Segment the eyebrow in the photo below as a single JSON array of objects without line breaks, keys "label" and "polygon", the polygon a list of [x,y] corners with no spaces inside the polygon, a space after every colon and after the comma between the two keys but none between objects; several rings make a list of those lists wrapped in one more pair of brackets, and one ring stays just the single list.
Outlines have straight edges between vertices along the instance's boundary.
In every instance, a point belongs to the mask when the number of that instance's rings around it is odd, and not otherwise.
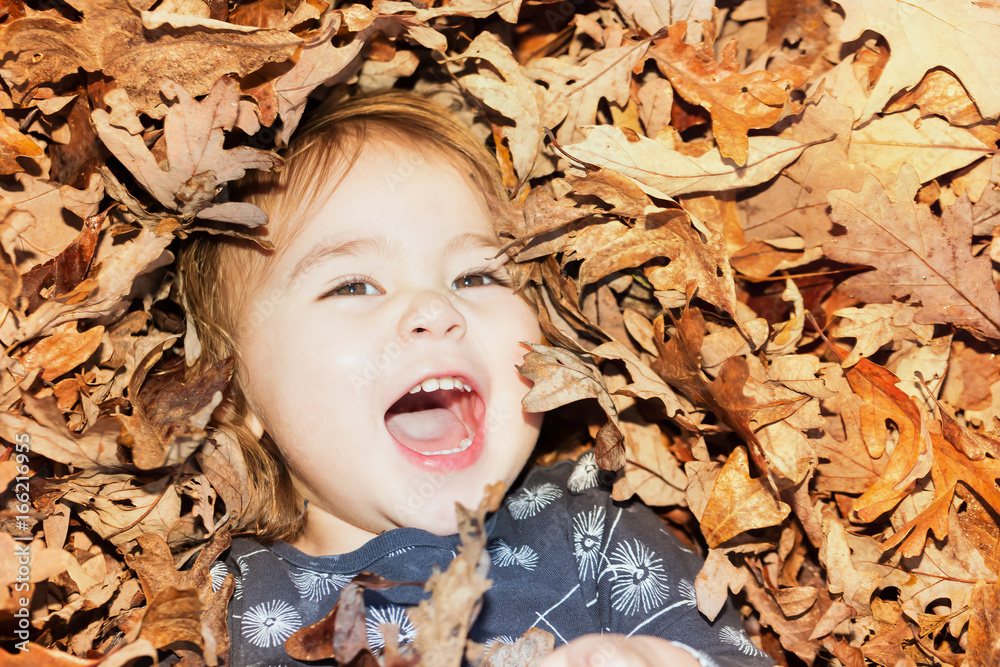
[{"label": "eyebrow", "polygon": [[[388,259],[398,259],[401,251],[401,245],[380,234],[371,234],[348,240],[324,244],[316,246],[299,261],[292,271],[286,284],[289,286],[295,283],[301,275],[311,270],[323,262],[342,257],[360,257],[368,255],[379,255]],[[480,249],[491,249],[498,250],[501,244],[498,236],[484,233],[468,232],[455,237],[444,247],[444,255],[449,256],[462,252]]]}]

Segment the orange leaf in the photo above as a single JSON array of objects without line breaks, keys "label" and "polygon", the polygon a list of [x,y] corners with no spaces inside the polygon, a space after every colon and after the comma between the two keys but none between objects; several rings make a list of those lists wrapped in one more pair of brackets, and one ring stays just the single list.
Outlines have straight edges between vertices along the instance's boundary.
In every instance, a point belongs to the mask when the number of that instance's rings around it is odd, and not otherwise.
[{"label": "orange leaf", "polygon": [[790,511],[790,507],[776,499],[759,479],[753,479],[749,476],[748,459],[744,447],[737,447],[730,455],[717,478],[702,517],[702,531],[709,546],[713,548],[733,537],[748,530],[776,525],[782,522]]},{"label": "orange leaf", "polygon": [[798,113],[801,106],[788,100],[790,92],[805,83],[810,73],[807,69],[797,66],[789,66],[778,72],[764,71],[741,73],[735,58],[737,46],[735,39],[726,44],[716,61],[714,46],[715,32],[714,22],[703,21],[704,39],[698,46],[683,43],[687,27],[686,22],[681,21],[669,27],[667,38],[656,42],[649,51],[656,59],[659,68],[683,98],[708,110],[713,120],[713,132],[721,153],[741,166],[746,164],[749,146],[747,134],[750,129],[769,128],[789,114]]},{"label": "orange leaf", "polygon": [[43,150],[27,136],[23,134],[9,124],[0,111],[0,174],[6,175],[25,170],[15,159],[21,157],[37,158],[43,155]]},{"label": "orange leaf", "polygon": [[914,482],[930,470],[933,454],[932,443],[925,424],[916,406],[908,396],[895,386],[899,379],[888,370],[862,358],[857,364],[845,373],[853,391],[865,401],[859,411],[861,432],[870,456],[876,460],[884,454],[889,433],[887,420],[892,420],[899,432],[898,439],[890,455],[885,469],[879,478],[854,504],[854,511],[864,521],[869,522],[891,509],[908,494]]}]

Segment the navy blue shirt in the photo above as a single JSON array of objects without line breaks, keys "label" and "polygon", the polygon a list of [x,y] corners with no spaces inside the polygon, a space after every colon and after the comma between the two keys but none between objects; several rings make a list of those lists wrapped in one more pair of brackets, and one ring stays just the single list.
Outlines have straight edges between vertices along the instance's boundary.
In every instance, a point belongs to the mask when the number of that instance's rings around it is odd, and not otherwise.
[{"label": "navy blue shirt", "polygon": [[[713,623],[698,612],[693,585],[702,561],[667,531],[657,515],[639,501],[612,501],[606,477],[589,452],[578,459],[532,470],[520,486],[509,491],[502,507],[487,519],[488,550],[492,561],[489,577],[493,583],[484,597],[482,610],[471,629],[471,639],[482,643],[512,642],[532,626],[553,633],[557,647],[579,636],[592,633],[651,635],[682,643],[708,667],[771,667],[775,663],[752,643],[743,630],[737,612],[728,604]],[[434,564],[443,571],[455,556],[458,536],[438,536],[417,528],[399,528],[382,533],[351,554],[313,557],[280,540],[268,548],[250,537],[237,537],[212,568],[213,586],[217,591],[228,573],[235,574],[236,584],[228,615],[232,667],[334,664],[321,662],[299,663],[288,656],[282,644],[292,633],[325,617],[337,601],[340,589],[361,571],[370,571],[395,581],[426,581]],[[397,623],[401,642],[413,641],[416,631],[406,611],[427,595],[419,586],[398,586],[382,591],[365,590],[369,646],[378,651],[385,642],[377,627],[384,623]]]}]

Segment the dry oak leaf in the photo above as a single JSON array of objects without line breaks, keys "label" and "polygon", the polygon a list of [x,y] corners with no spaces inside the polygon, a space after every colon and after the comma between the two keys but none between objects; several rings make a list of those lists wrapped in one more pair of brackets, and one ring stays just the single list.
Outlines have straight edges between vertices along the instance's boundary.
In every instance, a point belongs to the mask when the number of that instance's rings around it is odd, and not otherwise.
[{"label": "dry oak leaf", "polygon": [[743,165],[737,166],[714,148],[699,157],[688,156],[655,140],[644,137],[627,128],[603,125],[579,128],[584,140],[563,148],[572,157],[594,166],[614,170],[634,180],[644,192],[652,196],[668,200],[679,195],[702,192],[717,192],[749,187],[768,181],[799,156],[808,145],[779,137],[757,136],[749,138],[748,158]]},{"label": "dry oak leaf", "polygon": [[843,421],[846,437],[843,441],[835,439],[827,429],[822,438],[809,440],[818,457],[827,461],[818,463],[814,486],[815,490],[822,493],[835,492],[858,494],[863,493],[875,483],[884,472],[888,457],[873,457],[866,446],[861,426],[862,420],[861,412],[867,409],[865,400],[856,394],[848,393],[840,399],[839,418]]},{"label": "dry oak leaf", "polygon": [[933,444],[926,424],[914,401],[896,386],[900,380],[886,369],[863,358],[855,366],[844,372],[853,391],[865,401],[859,412],[861,433],[870,456],[874,459],[881,458],[885,452],[889,436],[888,420],[898,429],[898,438],[881,475],[854,503],[853,510],[862,521],[869,522],[896,506],[910,491],[914,483],[930,471],[934,456]]},{"label": "dry oak leaf", "polygon": [[979,580],[974,587],[971,598],[971,611],[969,621],[968,642],[966,657],[970,665],[993,665],[1000,664],[1000,582],[987,583]]},{"label": "dry oak leaf", "polygon": [[[329,613],[320,620],[297,630],[283,644],[286,653],[294,659],[314,661],[332,658],[340,664],[352,667],[373,667],[377,665],[367,641],[366,622],[366,609],[364,599],[364,590],[383,590],[398,584],[371,572],[361,572],[342,588],[337,601]],[[382,625],[379,629],[385,637],[384,649],[389,649],[394,643]]]},{"label": "dry oak leaf", "polygon": [[926,71],[942,66],[958,77],[984,117],[992,118],[1000,115],[1000,89],[995,74],[1000,68],[1000,54],[995,47],[1000,41],[1000,8],[994,2],[955,2],[951,0],[929,0],[918,4],[902,0],[835,0],[844,8],[845,18],[839,37],[845,43],[857,39],[867,30],[881,33],[888,42],[891,55],[857,120],[865,120],[882,110],[895,93],[917,85]]},{"label": "dry oak leaf", "polygon": [[[86,219],[80,234],[54,258],[33,267],[21,276],[22,284],[21,293],[27,300],[26,313],[36,309],[47,300],[70,293],[77,285],[85,279],[90,269],[105,216],[95,215]],[[42,291],[47,292],[43,298]]]},{"label": "dry oak leaf", "polygon": [[373,9],[379,13],[388,14],[400,12],[413,12],[414,19],[422,23],[426,23],[440,16],[466,16],[472,18],[486,18],[495,12],[503,19],[509,23],[516,23],[522,0],[504,0],[500,2],[493,0],[458,0],[444,4],[440,7],[434,8],[430,7],[430,3],[415,5],[409,2],[401,2],[393,0],[374,0]]},{"label": "dry oak leaf", "polygon": [[750,573],[747,569],[733,565],[724,549],[710,549],[702,566],[694,582],[699,611],[710,620],[714,620],[729,599],[729,592],[739,593],[745,584]]},{"label": "dry oak leaf", "polygon": [[646,42],[627,42],[618,46],[619,38],[613,45],[609,43],[576,62],[570,62],[562,58],[551,57],[541,58],[524,69],[531,79],[543,82],[546,89],[545,105],[541,110],[543,127],[557,127],[556,140],[563,145],[580,140],[583,127],[597,122],[598,111],[603,99],[622,109],[629,103],[634,68],[642,66],[648,47]]},{"label": "dry oak leaf", "polygon": [[175,337],[163,341],[149,352],[136,367],[129,382],[129,395],[133,414],[116,416],[122,425],[122,444],[131,448],[133,463],[139,468],[145,470],[181,463],[200,447],[206,436],[204,429],[222,398],[222,393],[229,381],[233,366],[233,359],[221,360],[196,377],[187,377],[182,360],[174,359],[172,364],[158,368],[156,373],[147,379],[163,352],[175,342]]},{"label": "dry oak leaf", "polygon": [[[6,206],[12,205],[15,211],[21,211],[33,217],[35,222],[20,230],[13,236],[10,248],[18,252],[18,266],[22,274],[29,267],[53,259],[80,235],[80,227],[65,219],[64,204],[58,183],[34,177],[21,171],[13,176],[13,183],[0,183],[0,200],[5,206],[3,213],[7,212]],[[37,223],[44,220],[44,224]]]},{"label": "dry oak leaf", "polygon": [[918,310],[911,306],[897,302],[885,304],[866,304],[860,308],[843,308],[833,312],[832,315],[843,319],[831,330],[831,338],[856,338],[856,344],[849,355],[841,362],[845,369],[852,366],[860,359],[870,357],[883,346],[894,341],[913,340],[929,343],[933,333],[933,326],[914,324],[914,317]]},{"label": "dry oak leaf", "polygon": [[113,418],[103,418],[94,423],[81,435],[72,434],[67,427],[54,395],[39,399],[27,393],[22,393],[25,409],[31,418],[20,416],[7,411],[0,412],[0,436],[10,442],[15,442],[15,434],[26,433],[31,435],[31,452],[81,470],[100,469],[118,469],[124,466],[117,453],[118,447],[117,439],[121,432],[121,426]]},{"label": "dry oak leaf", "polygon": [[663,405],[667,416],[673,418],[680,416],[681,423],[691,431],[697,428],[683,417],[693,409],[685,402],[640,358],[618,341],[611,341],[595,348],[589,352],[597,360],[615,359],[622,361],[632,382],[613,389],[612,394],[648,400],[658,399]]},{"label": "dry oak leaf", "polygon": [[716,62],[714,45],[716,25],[710,21],[702,21],[704,40],[698,45],[685,44],[683,39],[687,30],[687,22],[681,21],[669,27],[666,38],[655,41],[649,52],[656,59],[659,69],[670,81],[677,93],[690,103],[702,106],[711,114],[713,133],[721,155],[742,168],[750,161],[748,133],[751,129],[769,128],[788,115],[798,113],[802,106],[789,100],[789,94],[807,81],[810,71],[792,64],[779,72],[759,71],[740,74],[736,59],[737,41],[731,39],[722,49]]},{"label": "dry oak leaf", "polygon": [[711,0],[672,0],[666,3],[659,0],[616,0],[616,4],[626,23],[630,27],[639,27],[650,34],[654,34],[664,26],[680,21],[699,21],[711,19],[715,3]]},{"label": "dry oak leaf", "polygon": [[701,518],[701,529],[710,548],[714,548],[726,541],[748,530],[778,525],[789,515],[790,507],[777,499],[761,481],[750,477],[746,449],[737,446],[729,456],[718,476]]},{"label": "dry oak leaf", "polygon": [[947,70],[936,69],[927,72],[917,87],[894,99],[885,109],[885,113],[892,113],[905,110],[913,106],[920,109],[921,117],[939,115],[955,126],[971,126],[984,120],[965,89],[957,78]]},{"label": "dry oak leaf", "polygon": [[2,112],[0,112],[0,174],[11,174],[25,169],[18,163],[16,158],[22,157],[35,158],[41,157],[44,153],[43,149],[28,137],[17,130],[8,123]]},{"label": "dry oak leaf", "polygon": [[4,44],[6,53],[0,65],[6,80],[23,93],[60,80],[82,68],[89,72],[102,72],[127,92],[131,101],[140,111],[148,112],[161,103],[158,81],[165,78],[175,81],[194,95],[203,95],[209,92],[221,74],[248,75],[267,63],[285,61],[302,41],[292,33],[281,30],[251,29],[218,21],[176,28],[150,29],[143,26],[142,14],[125,0],[73,0],[69,3],[84,15],[80,22],[47,16],[30,16],[10,22],[0,32],[0,43]]},{"label": "dry oak leaf", "polygon": [[[458,78],[460,85],[487,106],[513,122],[513,125],[494,125],[494,132],[505,138],[512,157],[513,167],[520,182],[530,177],[541,147],[542,135],[542,121],[540,107],[544,107],[546,91],[528,78],[508,47],[494,33],[486,31],[477,35],[465,52],[448,59],[449,69],[456,74],[463,70],[470,59],[483,61],[490,66],[480,68],[481,73],[472,72]],[[546,125],[555,125],[547,121]]]},{"label": "dry oak leaf", "polygon": [[83,332],[77,331],[77,322],[69,322],[56,329],[51,336],[42,339],[35,343],[21,359],[22,365],[29,371],[35,368],[42,368],[41,374],[42,380],[51,381],[75,368],[87,360],[100,346],[104,332],[104,326],[95,326]]},{"label": "dry oak leaf", "polygon": [[222,183],[241,178],[248,169],[270,170],[282,164],[282,160],[275,154],[245,146],[223,149],[224,132],[230,130],[236,121],[240,91],[236,80],[222,76],[205,99],[199,102],[179,84],[169,80],[161,80],[161,88],[166,98],[178,100],[168,109],[164,123],[167,157],[162,167],[140,137],[113,125],[109,114],[101,108],[92,111],[92,119],[100,138],[109,149],[161,205],[187,219],[198,217],[241,224],[251,227],[266,223],[266,215],[258,207],[242,202],[210,203]]},{"label": "dry oak leaf", "polygon": [[926,183],[947,173],[965,167],[995,149],[982,141],[968,129],[955,126],[938,117],[921,118],[918,109],[911,110],[875,117],[853,130],[848,151],[848,159],[851,164],[863,163],[866,168],[875,167],[889,173],[897,173],[906,162],[916,169],[920,183]]},{"label": "dry oak leaf", "polygon": [[[928,531],[932,531],[939,540],[943,540],[949,532],[949,511],[959,483],[968,487],[988,506],[995,511],[1000,511],[1000,491],[995,483],[1000,476],[1000,462],[990,457],[977,461],[968,458],[953,442],[936,433],[931,433],[934,452],[931,474],[934,485],[934,496],[930,504],[915,517],[901,527],[888,539],[880,545],[880,550],[885,551],[899,545],[901,554],[906,557],[915,557],[923,550]],[[962,428],[952,422],[957,430]],[[952,428],[952,438],[957,435]]]},{"label": "dry oak leaf", "polygon": [[165,536],[174,544],[188,541],[182,530],[171,534],[171,529],[179,523],[182,504],[178,487],[169,475],[153,480],[140,479],[131,473],[110,474],[87,470],[77,476],[64,478],[50,486],[65,492],[64,498],[68,502],[77,503],[83,508],[76,513],[78,519],[117,547],[142,536]]},{"label": "dry oak leaf", "polygon": [[12,654],[2,653],[5,667],[124,667],[137,664],[138,659],[148,657],[155,662],[159,659],[156,648],[146,639],[140,639],[126,644],[121,642],[106,654],[92,659],[85,659],[31,642],[25,643],[26,649]]},{"label": "dry oak leaf", "polygon": [[218,591],[214,590],[210,567],[232,541],[228,530],[220,530],[214,534],[200,550],[193,566],[188,570],[178,571],[169,546],[158,534],[144,534],[137,538],[142,551],[134,550],[126,556],[126,563],[136,571],[145,597],[149,602],[143,613],[138,636],[160,647],[179,641],[186,641],[199,647],[200,651],[192,651],[185,648],[173,648],[181,657],[204,658],[207,664],[218,663],[202,652],[226,656],[229,646],[228,632],[226,621],[228,602],[235,585],[234,576],[228,574]]},{"label": "dry oak leaf", "polygon": [[172,262],[174,256],[166,249],[173,237],[169,235],[162,236],[143,228],[128,243],[115,243],[120,240],[106,235],[99,244],[89,276],[68,293],[45,301],[25,319],[21,320],[14,341],[25,341],[48,334],[64,323],[77,320],[84,320],[110,314],[120,315],[133,288],[137,277]]},{"label": "dry oak leaf", "polygon": [[545,412],[570,403],[589,398],[595,398],[609,419],[597,433],[595,444],[597,462],[603,469],[617,470],[625,464],[624,437],[617,423],[618,419],[617,410],[600,372],[595,366],[566,350],[531,343],[531,351],[524,356],[524,364],[516,367],[521,375],[535,383],[522,400],[523,409],[530,412]]},{"label": "dry oak leaf", "polygon": [[[358,57],[367,37],[373,32],[378,16],[370,10],[360,5],[351,6],[328,13],[315,35],[301,46],[294,58],[294,66],[275,80],[257,88],[260,92],[275,99],[277,114],[282,118],[282,126],[277,141],[279,145],[286,144],[299,123],[308,98],[319,85],[331,85],[348,79],[355,74],[360,65]],[[349,42],[339,47],[332,46],[331,37],[343,28],[355,33]],[[269,126],[274,119],[266,113],[262,121]]]},{"label": "dry oak leaf", "polygon": [[976,582],[996,573],[987,572],[982,565],[970,565],[959,559],[951,542],[937,543],[931,539],[917,557],[900,561],[900,566],[890,570],[884,568],[886,575],[880,585],[882,589],[897,587],[904,614],[922,625],[927,621],[928,608],[939,609],[942,600],[947,600],[950,612],[935,612],[941,615],[940,621],[947,624],[953,636],[958,637],[963,627],[969,620],[970,614],[968,605]]},{"label": "dry oak leaf", "polygon": [[658,209],[650,207],[645,215],[637,220],[634,227],[628,227],[602,247],[591,249],[580,266],[578,282],[581,289],[614,273],[641,266],[654,259],[667,258],[669,262],[667,266],[658,265],[643,267],[645,276],[656,290],[674,290],[682,294],[687,294],[692,283],[697,286],[699,297],[725,311],[736,319],[736,296],[733,272],[730,266],[723,235],[712,232],[681,209]]},{"label": "dry oak leaf", "polygon": [[833,207],[832,218],[847,228],[848,233],[823,243],[823,252],[832,259],[847,263],[873,266],[875,270],[851,277],[841,283],[839,289],[850,296],[867,302],[888,303],[909,297],[911,303],[919,302],[922,307],[914,319],[918,323],[948,323],[967,328],[981,336],[1000,339],[1000,298],[993,283],[991,263],[987,255],[974,256],[971,249],[972,209],[966,197],[946,209],[940,218],[933,215],[929,206],[913,202],[920,184],[915,170],[904,163],[898,175],[895,201],[891,201],[880,182],[870,175],[859,193],[835,189],[828,194]]},{"label": "dry oak leaf", "polygon": [[414,647],[421,657],[421,664],[430,667],[458,667],[463,663],[469,631],[483,605],[481,599],[492,583],[486,576],[490,567],[490,557],[485,548],[487,540],[485,525],[486,515],[499,507],[505,492],[504,485],[498,482],[488,486],[477,510],[469,510],[456,503],[458,530],[461,540],[456,556],[444,572],[434,569],[423,589],[431,594],[409,612],[417,631]]},{"label": "dry oak leaf", "polygon": [[745,239],[781,239],[798,236],[804,244],[798,247],[805,252],[797,263],[811,262],[818,259],[816,247],[831,236],[832,223],[829,219],[827,193],[833,185],[846,189],[861,189],[866,175],[873,171],[867,164],[851,164],[847,158],[853,131],[852,112],[832,95],[825,95],[817,102],[807,104],[800,115],[790,120],[788,129],[779,136],[807,145],[813,144],[762,191],[739,202]]}]

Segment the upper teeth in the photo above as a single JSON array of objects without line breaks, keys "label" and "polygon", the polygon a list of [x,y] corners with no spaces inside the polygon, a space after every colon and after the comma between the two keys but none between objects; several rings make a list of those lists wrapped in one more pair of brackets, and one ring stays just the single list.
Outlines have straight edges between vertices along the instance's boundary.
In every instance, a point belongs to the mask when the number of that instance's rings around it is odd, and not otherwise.
[{"label": "upper teeth", "polygon": [[472,391],[471,387],[460,379],[453,377],[440,377],[436,378],[429,378],[414,386],[408,393],[413,394],[421,391],[430,392],[440,389],[448,390],[455,389],[462,389],[468,392]]}]

